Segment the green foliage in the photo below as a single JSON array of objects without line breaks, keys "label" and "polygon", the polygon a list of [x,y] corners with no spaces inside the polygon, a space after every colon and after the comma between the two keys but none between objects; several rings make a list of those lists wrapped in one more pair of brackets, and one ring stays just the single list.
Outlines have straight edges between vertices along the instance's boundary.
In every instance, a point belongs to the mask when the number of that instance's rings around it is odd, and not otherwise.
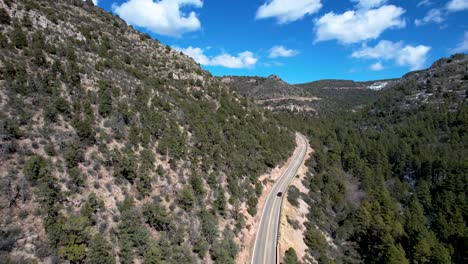
[{"label": "green foliage", "polygon": [[116,263],[111,244],[100,234],[95,234],[92,238],[89,243],[86,261],[86,263],[99,264],[114,264]]},{"label": "green foliage", "polygon": [[247,203],[248,207],[247,209],[248,213],[252,216],[255,216],[257,212],[258,197],[252,195],[248,198]]},{"label": "green foliage", "polygon": [[79,167],[73,167],[67,170],[70,178],[67,184],[67,187],[73,192],[78,192],[80,188],[85,186],[86,184],[86,177],[81,171]]},{"label": "green foliage", "polygon": [[40,181],[45,179],[46,177],[50,176],[50,169],[48,161],[44,158],[40,156],[31,156],[26,162],[24,166],[24,173],[27,178],[34,184],[36,184]]},{"label": "green foliage", "polygon": [[84,217],[86,217],[91,225],[95,225],[96,221],[96,214],[101,210],[105,209],[104,203],[102,200],[98,199],[95,193],[91,193],[90,195],[89,193],[88,199],[82,208],[80,214]]},{"label": "green foliage", "polygon": [[163,259],[162,251],[159,246],[159,245],[153,242],[154,243],[151,243],[145,251],[144,254],[143,259],[144,259],[143,263],[146,264],[162,264],[166,263]]},{"label": "green foliage", "polygon": [[171,226],[172,220],[169,214],[164,207],[158,205],[154,203],[148,203],[143,206],[143,215],[147,224],[153,228],[158,231],[167,231],[173,227]]},{"label": "green foliage", "polygon": [[73,122],[73,124],[79,137],[80,137],[80,140],[86,144],[91,144],[95,142],[95,133],[92,126],[92,122],[93,121],[88,118],[81,119],[81,117],[79,120],[75,120],[75,122]]},{"label": "green foliage", "polygon": [[27,38],[20,25],[14,25],[13,29],[10,35],[10,39],[15,47],[19,49],[22,49],[27,46]]},{"label": "green foliage", "polygon": [[0,8],[0,23],[3,24],[9,25],[11,22],[11,18],[8,13],[4,8]]},{"label": "green foliage", "polygon": [[318,252],[319,256],[326,254],[328,244],[325,238],[320,231],[319,231],[313,226],[307,226],[307,230],[305,234],[304,240],[307,246],[311,249]]},{"label": "green foliage", "polygon": [[137,163],[136,158],[132,151],[128,150],[126,153],[122,154],[121,155],[118,151],[113,157],[113,161],[114,169],[113,176],[119,179],[123,179],[127,180],[131,183],[134,183],[137,178],[138,178],[137,171]]},{"label": "green foliage", "polygon": [[99,103],[98,103],[100,115],[104,117],[108,117],[110,114],[112,110],[112,103],[111,90],[110,92],[111,87],[111,83],[108,81],[99,80],[101,81],[98,81],[98,89]]},{"label": "green foliage", "polygon": [[296,207],[300,206],[299,205],[298,199],[300,195],[300,191],[295,186],[291,185],[288,190],[288,194],[287,196],[288,202],[292,205]]},{"label": "green foliage", "polygon": [[227,208],[226,202],[226,198],[224,192],[225,191],[220,188],[218,188],[216,198],[214,202],[214,207],[215,209],[219,214],[224,216]]},{"label": "green foliage", "polygon": [[283,261],[284,264],[298,264],[298,258],[295,250],[293,249],[295,248],[289,248],[285,253],[285,255]]},{"label": "green foliage", "polygon": [[60,256],[65,260],[76,263],[83,262],[85,258],[88,238],[88,230],[87,232],[88,220],[84,217],[78,216],[69,218],[65,223],[62,230],[62,236],[60,244],[61,246],[58,251]]},{"label": "green foliage", "polygon": [[[284,115],[279,116],[280,120],[309,135],[315,150],[313,157],[307,164],[316,175],[308,177],[306,183],[311,191],[305,199],[313,209],[309,215],[306,236],[306,243],[317,258],[334,256],[335,262],[370,263],[462,263],[467,254],[462,249],[467,238],[466,227],[464,223],[466,198],[466,171],[468,167],[466,160],[466,141],[467,103],[454,104],[452,98],[445,98],[443,102],[401,107],[403,98],[425,88],[412,81],[394,88],[383,91],[374,104],[355,114],[334,115],[312,118]],[[314,230],[315,226],[330,234],[338,248],[328,247]]]},{"label": "green foliage", "polygon": [[199,217],[201,224],[201,233],[210,244],[213,244],[214,242],[218,236],[218,222],[216,217],[213,213],[204,209],[199,213]]},{"label": "green foliage", "polygon": [[142,222],[142,217],[141,213],[138,209],[134,207],[133,203],[132,198],[126,197],[123,203],[119,208],[121,212],[120,221],[118,227],[118,235],[120,247],[120,255],[122,263],[132,263],[134,258],[133,253],[133,248],[141,257],[145,251],[148,244],[149,238],[149,234]]},{"label": "green foliage", "polygon": [[219,264],[234,264],[235,262],[235,258],[237,254],[238,250],[237,246],[232,239],[223,239],[225,240],[215,242],[210,251],[214,263]]},{"label": "green foliage", "polygon": [[82,147],[79,142],[75,141],[71,141],[66,144],[63,151],[63,155],[67,166],[69,168],[77,167],[79,163],[84,161],[84,153]]},{"label": "green foliage", "polygon": [[194,207],[195,203],[195,197],[193,189],[189,186],[184,186],[177,196],[177,201],[180,207],[187,211],[191,210]]}]

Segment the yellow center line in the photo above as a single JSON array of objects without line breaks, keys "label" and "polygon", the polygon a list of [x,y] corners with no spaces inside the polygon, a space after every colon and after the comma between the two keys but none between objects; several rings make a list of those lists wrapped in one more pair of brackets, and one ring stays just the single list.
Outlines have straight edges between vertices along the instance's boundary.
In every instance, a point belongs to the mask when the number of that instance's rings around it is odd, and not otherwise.
[{"label": "yellow center line", "polygon": [[[269,240],[269,236],[270,232],[268,232],[272,229],[268,228],[272,225],[271,224],[273,213],[274,210],[272,209],[270,213],[270,215],[267,227],[266,237],[264,250],[263,259],[263,264],[267,263],[266,262],[266,259]],[[276,199],[274,199],[273,202],[272,208],[274,208],[276,203]]]}]

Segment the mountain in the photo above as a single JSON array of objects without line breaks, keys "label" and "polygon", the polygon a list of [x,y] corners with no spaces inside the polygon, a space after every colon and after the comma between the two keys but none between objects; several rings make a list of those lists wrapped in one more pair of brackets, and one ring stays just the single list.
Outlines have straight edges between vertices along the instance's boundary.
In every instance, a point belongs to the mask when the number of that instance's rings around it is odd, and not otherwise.
[{"label": "mountain", "polygon": [[0,263],[15,263],[117,263],[233,263],[240,248],[247,221],[256,214],[258,198],[264,185],[257,178],[284,161],[294,149],[294,134],[275,120],[269,112],[259,108],[229,90],[227,86],[202,69],[190,58],[135,30],[119,18],[96,7],[90,1],[72,0],[0,0]]},{"label": "mountain", "polygon": [[241,95],[254,100],[258,105],[270,110],[277,111],[291,111],[313,113],[317,114],[334,112],[338,112],[351,109],[358,109],[359,107],[368,103],[372,100],[376,91],[380,90],[392,85],[396,80],[386,80],[362,82],[356,82],[349,80],[322,80],[303,84],[293,85],[286,83],[277,76],[272,75],[267,78],[261,77],[228,76],[220,77],[221,82],[225,83]]},{"label": "mountain", "polygon": [[468,256],[466,249],[468,242],[467,214],[468,170],[468,75],[468,55],[457,54],[436,62],[428,69],[407,74],[390,86],[374,94],[375,100],[356,111],[313,115],[279,112],[278,117],[281,123],[305,134],[310,140],[315,151],[308,163],[309,173],[303,183],[308,189],[299,193],[297,189],[286,195],[295,197],[295,204],[307,204],[310,209],[306,221],[298,223],[296,219],[287,220],[305,228],[302,239],[308,249],[304,261],[330,263],[466,263]]},{"label": "mountain", "polygon": [[[418,101],[423,101],[442,93],[446,96],[453,96],[462,98],[468,76],[466,76],[466,56],[459,54],[448,58],[444,58],[437,61],[428,69],[409,73],[400,78],[362,82],[357,82],[349,80],[321,80],[308,83],[293,85],[286,83],[277,76],[272,75],[267,78],[261,77],[231,76],[217,77],[224,83],[241,95],[254,101],[257,105],[273,111],[285,111],[302,112],[319,115],[326,113],[334,113],[350,111],[355,111],[375,101],[381,92],[408,82],[413,82],[405,86],[408,90],[413,84],[420,94],[412,96],[419,96]],[[423,88],[427,90],[423,94]]]}]

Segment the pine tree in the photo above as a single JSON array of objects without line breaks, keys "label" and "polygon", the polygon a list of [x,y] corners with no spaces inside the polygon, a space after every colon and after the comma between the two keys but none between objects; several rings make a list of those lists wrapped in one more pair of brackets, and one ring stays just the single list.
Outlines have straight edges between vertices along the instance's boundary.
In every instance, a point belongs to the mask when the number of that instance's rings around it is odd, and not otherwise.
[{"label": "pine tree", "polygon": [[88,249],[86,262],[92,264],[112,264],[116,263],[115,260],[112,249],[112,247],[108,241],[100,234],[95,234],[90,241]]}]

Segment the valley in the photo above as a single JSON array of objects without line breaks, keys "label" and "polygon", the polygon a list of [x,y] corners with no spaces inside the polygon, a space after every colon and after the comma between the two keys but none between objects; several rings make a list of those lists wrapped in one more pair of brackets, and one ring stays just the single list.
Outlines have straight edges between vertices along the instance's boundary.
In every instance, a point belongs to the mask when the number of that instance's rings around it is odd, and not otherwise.
[{"label": "valley", "polygon": [[[437,60],[427,69],[412,71],[398,78],[364,81],[329,79],[291,85],[278,76],[215,76],[206,68],[217,66],[222,59],[230,59],[232,68],[247,63],[248,70],[255,72],[249,63],[255,63],[248,51],[234,57],[224,53],[219,57],[189,56],[178,48],[167,45],[116,15],[116,3],[111,12],[95,5],[101,1],[64,0],[0,0],[0,263],[151,263],[166,264],[195,263],[222,264],[389,263],[466,263],[468,242],[468,54],[458,53]],[[301,54],[292,50],[276,49],[286,57]],[[163,2],[146,1],[158,5]]]}]

